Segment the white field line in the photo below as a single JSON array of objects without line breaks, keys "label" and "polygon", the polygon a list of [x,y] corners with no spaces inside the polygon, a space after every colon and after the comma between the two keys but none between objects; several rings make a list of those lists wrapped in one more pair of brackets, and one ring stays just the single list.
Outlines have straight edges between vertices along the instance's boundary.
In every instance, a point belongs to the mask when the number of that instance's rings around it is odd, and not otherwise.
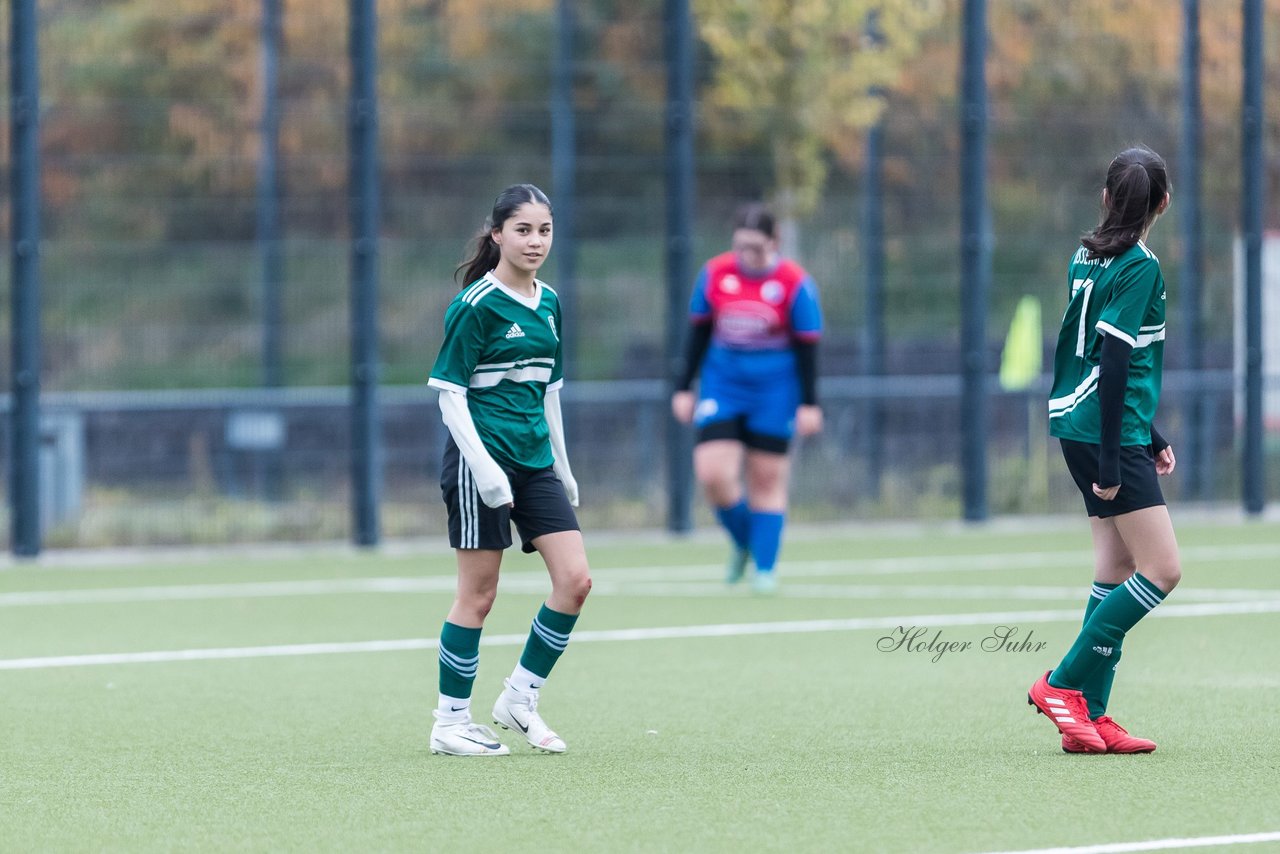
[{"label": "white field line", "polygon": [[[390,577],[105,588],[47,591],[26,591],[0,594],[0,608],[51,605],[108,604],[361,594],[450,593],[455,589],[455,579],[449,575],[420,578]],[[866,585],[787,583],[778,590],[782,597],[802,599],[941,599],[1074,601],[1088,596],[1088,586],[1006,585]],[[721,568],[707,565],[684,581],[658,582],[645,580],[617,581],[612,575],[596,576],[592,596],[686,597],[723,597],[735,594],[720,581],[706,581],[707,576],[718,577]],[[1178,601],[1230,601],[1280,596],[1280,589],[1192,588],[1185,585],[1177,591]],[[500,588],[506,591],[541,594],[550,590],[546,572],[517,572],[501,578]]]},{"label": "white field line", "polygon": [[[344,579],[108,588],[87,590],[29,591],[0,594],[0,607],[45,604],[66,604],[336,594],[452,591],[455,585],[452,576],[431,576],[423,578]],[[941,572],[955,572],[1072,567],[1090,568],[1093,559],[1090,552],[1072,550],[1049,552],[1023,552],[833,560],[787,561],[781,569],[787,579]],[[708,581],[722,578],[722,564],[703,564],[668,566],[603,567],[592,570],[598,593],[602,582]],[[1189,547],[1180,550],[1185,565],[1200,560],[1249,562],[1280,558],[1280,543]],[[546,590],[547,578],[544,569],[507,571],[499,584],[504,589],[538,592]]]},{"label": "white field line", "polygon": [[1178,838],[1121,843],[1112,843],[1083,846],[1030,849],[1002,852],[991,852],[991,854],[1123,854],[1127,852],[1161,851],[1188,848],[1215,847],[1280,841],[1280,832],[1262,832],[1264,833],[1238,834],[1202,837]]},{"label": "white field line", "polygon": [[[573,643],[728,637],[849,631],[917,626],[935,628],[977,625],[994,626],[1079,620],[1079,608],[1045,611],[1016,611],[770,622],[577,631],[572,634]],[[27,670],[100,665],[236,659],[435,649],[438,645],[438,638],[298,644],[249,647],[216,648],[0,659],[0,670]],[[1152,618],[1173,618],[1280,613],[1280,600],[1270,601],[1165,605],[1148,615]],[[481,637],[482,646],[505,646],[525,644],[528,633]]]}]

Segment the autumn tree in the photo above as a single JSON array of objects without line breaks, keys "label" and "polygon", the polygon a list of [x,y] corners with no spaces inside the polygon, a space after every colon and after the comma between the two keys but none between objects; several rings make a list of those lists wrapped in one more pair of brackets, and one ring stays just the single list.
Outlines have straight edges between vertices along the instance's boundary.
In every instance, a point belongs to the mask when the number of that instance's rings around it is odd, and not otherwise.
[{"label": "autumn tree", "polygon": [[765,140],[773,163],[774,200],[784,218],[799,217],[813,211],[826,180],[829,153],[849,163],[856,160],[863,131],[877,120],[883,107],[883,90],[894,85],[905,63],[919,51],[920,35],[939,19],[941,4],[925,0],[694,0],[700,32],[715,59],[714,81],[704,96],[715,132],[744,140]]}]

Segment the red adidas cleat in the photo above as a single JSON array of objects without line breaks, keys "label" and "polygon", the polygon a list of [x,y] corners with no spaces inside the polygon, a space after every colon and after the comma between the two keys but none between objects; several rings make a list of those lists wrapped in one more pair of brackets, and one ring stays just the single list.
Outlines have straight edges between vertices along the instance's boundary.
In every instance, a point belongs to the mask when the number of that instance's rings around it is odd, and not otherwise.
[{"label": "red adidas cleat", "polygon": [[[1107,747],[1106,753],[1123,754],[1150,753],[1155,751],[1157,744],[1147,739],[1133,737],[1109,716],[1104,715],[1092,721]],[[1065,734],[1062,739],[1062,750],[1067,753],[1093,753],[1072,737]]]},{"label": "red adidas cleat", "polygon": [[1087,703],[1081,691],[1052,687],[1048,681],[1050,670],[1032,686],[1028,694],[1028,703],[1047,716],[1064,736],[1069,736],[1084,748],[1084,752],[1103,753],[1107,752],[1107,745],[1088,715]]}]

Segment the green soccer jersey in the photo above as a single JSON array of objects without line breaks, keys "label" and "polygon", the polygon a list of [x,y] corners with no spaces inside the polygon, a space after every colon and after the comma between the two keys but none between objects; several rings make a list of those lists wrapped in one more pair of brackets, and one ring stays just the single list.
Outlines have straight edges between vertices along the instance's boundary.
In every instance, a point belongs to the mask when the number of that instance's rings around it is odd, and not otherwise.
[{"label": "green soccer jersey", "polygon": [[1121,436],[1121,446],[1140,446],[1150,444],[1150,429],[1160,396],[1165,327],[1165,286],[1157,257],[1140,240],[1134,247],[1112,258],[1087,260],[1087,249],[1080,247],[1071,261],[1068,277],[1069,299],[1055,353],[1053,386],[1049,403],[1050,434],[1055,437],[1098,444],[1102,438],[1098,387],[1102,336],[1113,335],[1132,345],[1125,396]]},{"label": "green soccer jersey", "polygon": [[490,273],[464,289],[453,299],[445,314],[445,335],[428,383],[433,388],[466,394],[471,417],[487,450],[503,467],[532,470],[550,467],[554,460],[544,408],[545,391],[559,389],[563,384],[559,334],[560,306],[555,290],[536,280],[534,294],[527,298],[510,289]]}]

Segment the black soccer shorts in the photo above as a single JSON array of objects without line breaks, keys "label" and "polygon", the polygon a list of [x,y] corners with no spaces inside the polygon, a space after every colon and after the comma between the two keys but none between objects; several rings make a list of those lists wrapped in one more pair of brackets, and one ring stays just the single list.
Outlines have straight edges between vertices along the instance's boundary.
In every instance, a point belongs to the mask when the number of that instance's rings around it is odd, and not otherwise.
[{"label": "black soccer shorts", "polygon": [[1107,518],[1166,503],[1159,484],[1154,459],[1149,448],[1145,446],[1121,446],[1119,455],[1121,486],[1113,501],[1102,501],[1093,492],[1092,485],[1098,480],[1100,445],[1060,439],[1063,454],[1072,477],[1080,491],[1090,517]]},{"label": "black soccer shorts", "polygon": [[442,494],[447,509],[450,546],[457,549],[505,550],[513,544],[510,524],[514,523],[521,539],[523,552],[531,553],[535,550],[532,541],[541,535],[580,529],[575,513],[558,478],[552,468],[534,470],[504,469],[511,483],[514,507],[487,507],[481,499],[471,472],[453,439],[449,435],[444,453],[441,477]]}]

